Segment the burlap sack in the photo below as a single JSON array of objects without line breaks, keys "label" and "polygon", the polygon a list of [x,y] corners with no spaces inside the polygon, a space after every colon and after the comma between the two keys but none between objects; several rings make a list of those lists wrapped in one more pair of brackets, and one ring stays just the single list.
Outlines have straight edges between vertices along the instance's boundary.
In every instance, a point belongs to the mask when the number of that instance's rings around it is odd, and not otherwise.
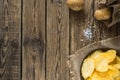
[{"label": "burlap sack", "polygon": [[116,55],[120,55],[120,36],[116,37],[105,40],[100,41],[96,43],[94,43],[83,48],[78,50],[79,51],[74,52],[76,53],[70,56],[69,57],[69,61],[68,61],[70,69],[70,72],[72,76],[72,80],[84,80],[81,76],[81,75],[80,71],[81,73],[80,69],[81,71],[81,66],[84,59],[87,55],[93,51],[97,50],[98,49],[114,49],[118,51],[117,53],[119,53]]}]

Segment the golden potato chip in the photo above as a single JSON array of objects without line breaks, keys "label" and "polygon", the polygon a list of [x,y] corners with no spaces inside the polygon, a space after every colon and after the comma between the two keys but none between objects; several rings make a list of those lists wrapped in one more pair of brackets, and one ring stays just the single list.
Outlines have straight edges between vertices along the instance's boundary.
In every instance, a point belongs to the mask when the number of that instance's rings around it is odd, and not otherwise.
[{"label": "golden potato chip", "polygon": [[120,76],[119,76],[114,79],[116,80],[120,80]]},{"label": "golden potato chip", "polygon": [[116,77],[120,75],[120,71],[116,69],[117,70],[109,70],[109,73],[110,77],[113,77],[111,78]]},{"label": "golden potato chip", "polygon": [[95,68],[93,59],[89,58],[88,58],[84,60],[82,68],[82,76],[85,78],[83,79],[87,79],[90,75],[91,76],[94,70],[94,66]]},{"label": "golden potato chip", "polygon": [[113,64],[112,66],[115,68],[120,69],[120,64]]},{"label": "golden potato chip", "polygon": [[109,70],[105,72],[102,72],[94,71],[93,75],[89,78],[92,80],[113,80],[113,78],[119,76],[120,74],[119,70]]},{"label": "golden potato chip", "polygon": [[105,56],[101,55],[104,53],[100,50],[98,50],[94,52],[90,57],[90,58],[94,59],[95,63],[96,61],[98,65],[99,62],[101,62],[101,60],[107,60]]},{"label": "golden potato chip", "polygon": [[116,58],[109,64],[120,64],[120,60],[118,56],[116,56]]},{"label": "golden potato chip", "polygon": [[[108,70],[108,63],[112,62],[115,58],[116,56],[116,51],[114,50],[109,50],[106,52],[99,53],[96,57],[93,57],[95,61],[95,66],[96,70],[100,72],[104,72]],[[100,52],[100,51],[99,50],[99,52]]]},{"label": "golden potato chip", "polygon": [[112,63],[108,64],[110,65],[117,69],[120,69],[120,65],[119,58],[117,55],[115,59]]},{"label": "golden potato chip", "polygon": [[94,61],[95,67],[96,70],[100,72],[104,72],[108,70],[108,59],[106,58],[107,57],[102,54],[106,54],[99,50],[97,51],[96,51],[92,54],[94,55],[91,55],[90,59],[91,57]]},{"label": "golden potato chip", "polygon": [[108,61],[106,60],[102,61],[102,60],[96,65],[95,69],[100,72],[103,72],[108,71]]},{"label": "golden potato chip", "polygon": [[112,65],[108,65],[108,68],[111,70],[119,70],[115,67],[113,67],[113,63]]},{"label": "golden potato chip", "polygon": [[93,80],[91,78],[87,78],[86,80]]},{"label": "golden potato chip", "polygon": [[118,62],[116,57],[112,62],[109,63],[109,65],[115,64],[119,63]]},{"label": "golden potato chip", "polygon": [[94,52],[90,57],[94,59],[97,59],[101,53],[104,53],[102,52],[104,51],[98,50]]},{"label": "golden potato chip", "polygon": [[107,58],[109,63],[113,61],[116,57],[116,51],[114,50],[108,50],[105,54],[101,54]]},{"label": "golden potato chip", "polygon": [[118,56],[115,58],[117,59],[117,63],[120,63],[120,57]]},{"label": "golden potato chip", "polygon": [[109,71],[103,72],[94,71],[93,75],[89,78],[91,78],[91,80],[112,80],[110,76],[109,75]]},{"label": "golden potato chip", "polygon": [[[109,72],[109,75],[113,78],[120,77],[120,71],[115,67],[111,65],[109,65],[109,70],[110,68]],[[117,80],[115,79],[114,79],[112,80]]]}]

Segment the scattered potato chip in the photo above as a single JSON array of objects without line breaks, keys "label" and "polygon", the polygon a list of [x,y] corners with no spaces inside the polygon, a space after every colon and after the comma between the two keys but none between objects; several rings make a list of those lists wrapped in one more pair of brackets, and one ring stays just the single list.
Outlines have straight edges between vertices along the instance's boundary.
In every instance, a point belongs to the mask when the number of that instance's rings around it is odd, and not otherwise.
[{"label": "scattered potato chip", "polygon": [[90,76],[91,76],[94,70],[94,63],[93,59],[89,58],[88,58],[84,60],[82,68],[82,76],[86,79]]}]

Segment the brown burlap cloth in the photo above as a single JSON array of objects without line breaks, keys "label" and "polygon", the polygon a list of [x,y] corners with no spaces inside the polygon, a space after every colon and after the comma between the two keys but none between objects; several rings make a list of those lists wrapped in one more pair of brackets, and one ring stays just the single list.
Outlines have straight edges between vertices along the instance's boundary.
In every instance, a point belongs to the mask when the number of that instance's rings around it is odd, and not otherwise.
[{"label": "brown burlap cloth", "polygon": [[80,72],[81,68],[81,66],[84,59],[87,55],[93,51],[97,50],[98,49],[114,49],[118,51],[117,54],[118,55],[120,55],[120,51],[119,53],[120,49],[120,36],[117,36],[117,37],[106,39],[108,40],[103,40],[89,45],[83,48],[76,51],[75,54],[69,56],[68,62],[67,62],[69,66],[70,70],[70,74],[72,75],[72,80],[83,80],[81,76],[81,72],[80,74],[81,70]]}]

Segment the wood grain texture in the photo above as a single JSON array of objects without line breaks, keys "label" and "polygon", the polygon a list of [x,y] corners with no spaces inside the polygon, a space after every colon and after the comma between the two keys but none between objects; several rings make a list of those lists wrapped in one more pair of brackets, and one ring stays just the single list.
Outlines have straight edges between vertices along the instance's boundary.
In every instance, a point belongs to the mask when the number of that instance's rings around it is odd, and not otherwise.
[{"label": "wood grain texture", "polygon": [[80,48],[82,48],[84,46],[89,44],[93,42],[93,33],[92,35],[94,24],[94,19],[93,15],[94,5],[94,0],[85,0],[85,5],[84,10],[77,12],[73,12],[75,11],[70,10],[70,40],[71,38],[70,47],[70,51],[71,49],[70,53],[72,54],[77,50]]},{"label": "wood grain texture", "polygon": [[22,67],[22,80],[45,80],[45,0],[23,0],[23,27],[22,25],[23,31],[23,47],[22,45],[23,49],[22,58],[23,62]]},{"label": "wood grain texture", "polygon": [[20,71],[21,55],[21,47],[20,49],[21,45],[19,44],[21,44],[20,40],[21,36],[21,0],[0,0],[0,5],[1,3],[0,8],[0,80],[20,80]]},{"label": "wood grain texture", "polygon": [[48,0],[47,3],[47,38],[46,42],[47,41],[46,58],[46,80],[69,80],[69,69],[66,63],[67,63],[67,57],[69,54],[69,12],[66,4],[66,0]]},{"label": "wood grain texture", "polygon": [[[73,53],[77,50],[81,48],[94,42],[112,37],[120,35],[120,29],[119,24],[116,26],[109,28],[106,27],[102,22],[98,21],[94,18],[94,11],[99,8],[98,7],[99,4],[101,0],[84,0],[85,2],[85,9],[81,11],[77,12],[75,12],[71,10],[69,10],[66,4],[66,0],[0,0],[0,80],[21,80],[21,73],[22,75],[22,80],[71,80],[72,76],[67,65],[68,56]],[[21,57],[22,59],[22,65],[21,62]],[[21,71],[22,68],[22,73]]]}]

